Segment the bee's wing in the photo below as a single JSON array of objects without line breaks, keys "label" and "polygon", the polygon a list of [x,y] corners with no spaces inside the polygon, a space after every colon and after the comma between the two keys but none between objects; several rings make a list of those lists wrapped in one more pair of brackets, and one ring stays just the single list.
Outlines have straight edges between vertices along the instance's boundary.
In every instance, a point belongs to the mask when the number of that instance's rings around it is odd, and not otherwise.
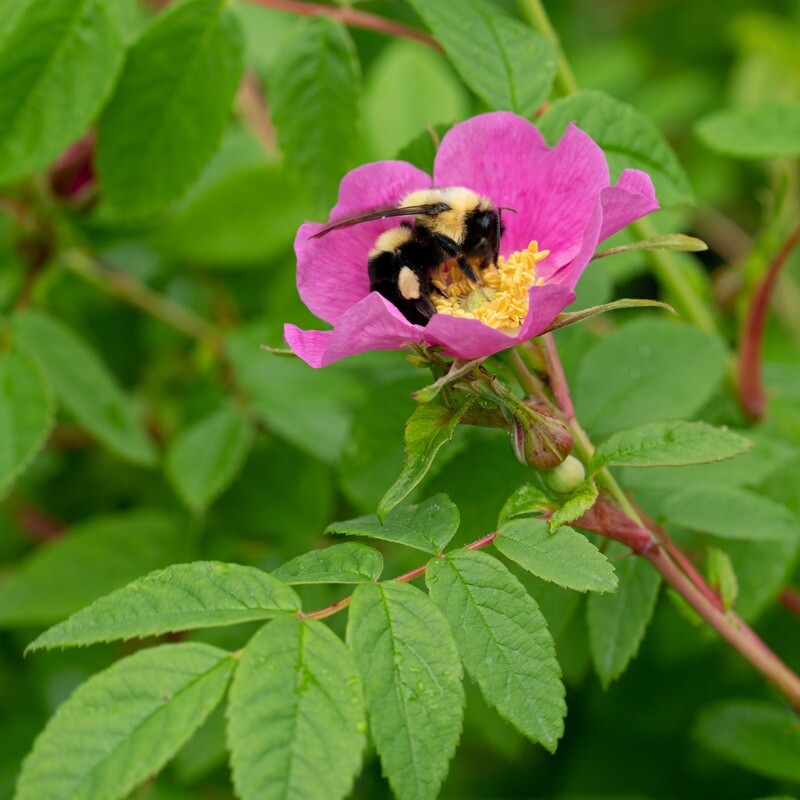
[{"label": "bee's wing", "polygon": [[350,227],[365,222],[389,217],[422,215],[433,216],[449,209],[450,205],[440,202],[402,207],[389,207],[375,210],[366,214],[341,220],[308,237],[312,239],[321,237],[334,230]]}]

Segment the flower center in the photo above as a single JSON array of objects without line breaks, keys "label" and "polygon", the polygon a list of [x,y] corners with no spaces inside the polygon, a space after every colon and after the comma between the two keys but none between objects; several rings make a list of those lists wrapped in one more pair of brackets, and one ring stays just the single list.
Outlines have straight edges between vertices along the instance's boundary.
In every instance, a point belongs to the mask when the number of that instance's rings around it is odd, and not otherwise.
[{"label": "flower center", "polygon": [[487,325],[505,332],[512,332],[521,325],[527,314],[529,303],[528,290],[534,285],[541,285],[544,281],[536,276],[536,264],[549,255],[549,250],[539,251],[537,241],[532,241],[526,250],[513,252],[509,257],[499,256],[496,267],[488,267],[481,273],[482,285],[471,283],[452,259],[438,268],[431,275],[432,284],[438,290],[431,293],[430,298],[437,312],[470,319],[477,319]]}]

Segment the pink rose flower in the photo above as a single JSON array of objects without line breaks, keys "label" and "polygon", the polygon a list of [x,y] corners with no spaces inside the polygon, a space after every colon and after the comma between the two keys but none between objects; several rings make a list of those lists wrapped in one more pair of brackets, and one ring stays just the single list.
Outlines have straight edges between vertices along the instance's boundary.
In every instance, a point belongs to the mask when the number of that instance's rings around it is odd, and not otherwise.
[{"label": "pink rose flower", "polygon": [[505,230],[499,251],[504,257],[526,249],[533,240],[551,253],[536,266],[537,283],[528,290],[528,311],[521,325],[512,332],[498,330],[478,320],[436,313],[425,326],[413,324],[391,303],[376,292],[369,292],[367,256],[380,233],[398,224],[398,218],[371,221],[311,239],[326,223],[304,223],[295,239],[298,290],[303,301],[314,314],[334,327],[330,330],[304,330],[287,323],[283,333],[291,349],[312,367],[322,367],[342,358],[365,351],[401,349],[410,342],[441,346],[444,355],[463,359],[484,358],[541,334],[575,298],[574,287],[601,241],[659,207],[650,176],[638,170],[625,169],[615,185],[610,185],[608,165],[600,146],[572,123],[554,148],[548,147],[538,129],[527,120],[509,112],[490,112],[454,126],[444,137],[435,158],[433,177],[403,161],[385,161],[366,164],[351,171],[341,181],[337,205],[330,211],[331,222],[395,204],[410,191],[432,187],[463,186],[491,199],[496,207],[509,206],[519,213],[503,212]]}]

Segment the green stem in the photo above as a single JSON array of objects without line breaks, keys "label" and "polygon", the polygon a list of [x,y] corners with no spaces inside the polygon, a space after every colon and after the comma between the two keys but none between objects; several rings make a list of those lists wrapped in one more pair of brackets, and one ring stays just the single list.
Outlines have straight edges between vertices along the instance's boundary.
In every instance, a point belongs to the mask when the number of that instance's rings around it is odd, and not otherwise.
[{"label": "green stem", "polygon": [[[680,265],[669,251],[659,250],[645,251],[645,256],[651,263],[659,283],[671,293],[677,310],[704,330],[713,333],[719,332],[716,322],[703,301],[686,278]],[[541,0],[517,0],[520,11],[532,27],[551,41],[558,48],[559,54],[557,65],[557,82],[562,94],[567,96],[580,90],[556,33]],[[650,219],[643,219],[631,224],[630,228],[640,239],[649,239],[658,234]]]},{"label": "green stem", "polygon": [[516,348],[506,351],[506,362],[526,395],[539,398],[549,405],[551,404],[551,400],[547,397],[545,387],[543,382],[531,372],[528,369]]},{"label": "green stem", "polygon": [[63,254],[60,260],[61,264],[75,274],[106,292],[120,297],[163,323],[208,346],[215,352],[219,350],[219,334],[211,323],[192,311],[154,291],[134,278],[130,273],[106,265],[81,250],[70,250]]},{"label": "green stem", "polygon": [[576,93],[579,88],[568,62],[564,54],[559,37],[550,20],[541,0],[518,0],[518,6],[521,13],[531,26],[537,30],[554,44],[558,50],[557,70],[557,80],[562,93],[566,95]]}]

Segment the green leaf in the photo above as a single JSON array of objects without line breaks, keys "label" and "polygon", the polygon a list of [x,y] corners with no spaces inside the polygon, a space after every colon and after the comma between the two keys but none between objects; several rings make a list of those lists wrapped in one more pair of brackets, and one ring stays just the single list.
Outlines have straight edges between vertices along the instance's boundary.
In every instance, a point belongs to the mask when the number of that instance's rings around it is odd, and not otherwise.
[{"label": "green leaf", "polygon": [[710,398],[726,371],[726,351],[720,339],[691,326],[656,320],[641,320],[622,326],[594,344],[584,355],[572,387],[578,419],[597,436],[609,435],[619,429],[654,421],[685,418],[697,413]]},{"label": "green leaf", "polygon": [[284,169],[277,166],[259,163],[240,167],[219,178],[194,196],[156,233],[158,249],[170,260],[221,268],[235,268],[250,267],[263,269],[264,265],[290,252],[293,239],[305,216]]},{"label": "green leaf", "polygon": [[126,797],[134,787],[159,770],[181,747],[220,701],[236,665],[235,660],[225,651],[200,643],[165,644],[136,653],[91,678],[75,690],[57,711],[35,743],[32,751],[24,763],[17,787],[16,800],[73,800],[78,797],[107,800]]},{"label": "green leaf", "polygon": [[350,606],[347,639],[363,677],[372,736],[388,781],[398,800],[435,800],[461,733],[464,702],[461,661],[446,619],[430,599],[419,589],[404,583],[390,581],[382,584],[363,584],[355,589]]},{"label": "green leaf", "polygon": [[322,583],[337,583],[352,584],[372,582],[378,579],[383,569],[383,559],[380,552],[371,547],[358,543],[341,543],[319,550],[315,550],[301,555],[287,562],[272,572],[273,576],[290,585]]},{"label": "green leaf", "polygon": [[411,505],[394,509],[381,521],[377,515],[369,515],[346,521],[332,523],[326,528],[325,534],[339,534],[363,536],[395,542],[430,553],[439,554],[452,538],[458,528],[460,521],[458,508],[443,494],[438,494],[417,505]]},{"label": "green leaf", "polygon": [[733,486],[758,486],[775,474],[783,472],[796,456],[798,451],[782,438],[764,434],[757,427],[737,432],[752,443],[752,447],[740,456],[729,460],[674,469],[670,467],[656,467],[645,469],[623,468],[621,474],[625,487],[637,493],[646,493],[654,514],[659,515],[664,501],[671,493],[684,488],[709,483]]},{"label": "green leaf", "polygon": [[736,604],[736,613],[748,622],[754,622],[763,613],[773,608],[781,590],[792,580],[791,576],[800,556],[800,541],[770,541],[760,542],[727,540],[725,544],[726,555],[730,557],[736,576],[739,589]]},{"label": "green leaf", "polygon": [[[363,103],[365,136],[371,158],[404,158],[397,152],[417,137],[420,147],[414,155],[426,162],[429,153],[435,149],[430,131],[448,128],[454,121],[466,118],[470,113],[470,99],[466,90],[443,55],[419,42],[398,38],[394,38],[381,48],[375,60],[371,63],[366,76]],[[432,158],[426,168],[416,164],[430,174],[432,170]]]},{"label": "green leaf", "polygon": [[612,565],[606,558],[585,536],[565,525],[560,526],[555,533],[551,533],[547,521],[540,519],[521,519],[506,522],[499,530],[493,544],[506,556],[539,578],[579,591],[612,592],[616,591],[618,581]]},{"label": "green leaf", "polygon": [[594,253],[593,260],[632,251],[649,250],[666,250],[684,252],[702,252],[708,250],[708,245],[698,238],[678,233],[659,235],[644,240],[636,241]]},{"label": "green leaf", "polygon": [[707,552],[708,556],[707,565],[710,586],[718,592],[725,610],[731,609],[736,601],[739,589],[737,577],[730,556],[725,552],[717,548],[709,547]]},{"label": "green leaf", "polygon": [[686,174],[665,138],[652,122],[630,106],[620,102],[600,91],[581,91],[553,103],[537,122],[549,143],[554,144],[561,136],[569,123],[573,121],[596,141],[606,154],[613,180],[626,168],[640,169],[648,173],[654,181],[657,197],[662,207],[693,203],[693,193]]},{"label": "green leaf", "polygon": [[593,506],[599,494],[597,486],[593,481],[589,480],[579,486],[568,500],[549,517],[549,528],[554,534],[561,526],[577,520]]},{"label": "green leaf", "polygon": [[229,117],[232,101],[244,68],[244,43],[238,19],[225,0],[184,0],[171,6],[155,17],[132,47],[115,93],[98,121],[97,166],[103,199],[111,211],[121,216],[142,217],[159,211],[182,194],[196,178],[219,144]]},{"label": "green leaf", "polygon": [[435,156],[442,138],[452,126],[451,124],[439,124],[424,129],[400,148],[394,156],[399,160],[406,161],[432,175]]},{"label": "green leaf", "polygon": [[716,486],[707,485],[691,487],[671,495],[664,504],[663,512],[668,522],[701,532],[725,538],[759,541],[776,541],[797,542],[800,538],[800,520],[784,506],[772,500],[740,487]]},{"label": "green leaf", "polygon": [[699,120],[695,128],[696,135],[710,150],[734,157],[748,159],[791,157],[800,156],[800,102],[767,104],[756,108],[740,108],[718,111]]},{"label": "green leaf", "polygon": [[241,469],[253,441],[253,432],[248,422],[231,407],[225,407],[184,431],[172,441],[166,455],[166,472],[184,503],[196,514],[201,514],[219,494],[229,486]]},{"label": "green leaf", "polygon": [[598,446],[591,463],[591,470],[596,471],[607,465],[638,467],[675,466],[707,463],[725,460],[744,453],[752,447],[752,443],[744,437],[725,428],[711,426],[703,422],[692,422],[676,421],[651,423],[616,433]]},{"label": "green leaf", "polygon": [[377,516],[382,519],[412,491],[426,475],[432,464],[439,449],[445,444],[450,441],[461,418],[468,409],[472,401],[471,397],[465,397],[457,409],[451,410],[437,400],[421,405],[415,410],[405,426],[405,462],[403,470],[398,478],[385,494],[378,507]]},{"label": "green leaf", "polygon": [[209,561],[199,561],[186,564],[177,564],[152,573],[98,600],[42,634],[29,646],[28,650],[84,645],[121,639],[139,638],[195,628],[224,626],[296,613],[300,610],[300,601],[295,592],[274,577],[255,568]]},{"label": "green leaf", "polygon": [[278,131],[279,143],[288,163],[299,173],[307,198],[317,212],[327,211],[335,202],[338,182],[355,160],[355,148],[358,137],[356,129],[359,114],[360,70],[355,48],[348,32],[342,24],[325,17],[318,17],[301,23],[281,50],[270,84],[271,111]]},{"label": "green leaf", "polygon": [[155,451],[131,403],[105,365],[93,350],[63,323],[40,312],[26,311],[14,316],[12,321],[14,333],[19,345],[39,363],[52,383],[59,399],[81,425],[118,456],[139,465],[149,466],[155,462]]},{"label": "green leaf", "polygon": [[124,58],[126,29],[134,12],[131,0],[29,0],[17,3],[6,16],[0,35],[0,127],[0,184],[8,184],[44,168],[85,132],[113,88]]},{"label": "green leaf", "polygon": [[796,715],[786,708],[769,703],[750,700],[734,700],[720,703],[704,710],[700,716],[694,732],[697,739],[719,757],[752,771],[781,781],[800,782],[800,729]]},{"label": "green leaf", "polygon": [[512,519],[527,516],[537,516],[553,509],[555,503],[539,488],[531,484],[523,484],[510,495],[503,506],[498,517],[498,527]]},{"label": "green leaf", "polygon": [[174,518],[157,512],[139,511],[96,518],[66,531],[54,542],[43,545],[0,581],[0,626],[50,624],[64,618],[98,598],[128,583],[144,573],[185,558],[185,532]]},{"label": "green leaf", "polygon": [[228,735],[234,784],[237,796],[245,800],[282,800],[290,798],[337,800],[348,794],[360,765],[366,736],[362,682],[352,656],[345,645],[322,623],[311,620],[286,619],[270,623],[255,635],[245,649],[231,688],[228,712]]},{"label": "green leaf", "polygon": [[426,578],[431,596],[447,617],[469,674],[479,685],[489,705],[494,707],[525,736],[554,752],[564,730],[563,720],[566,714],[565,693],[553,640],[541,611],[520,582],[497,560],[482,552],[459,550],[442,559],[432,559],[427,566]]},{"label": "green leaf", "polygon": [[[417,406],[410,395],[419,385],[419,378],[415,375],[410,379],[393,380],[373,388],[355,413],[337,470],[342,491],[359,512],[366,513],[376,508],[386,489],[402,470],[404,459],[403,440],[405,423]],[[441,466],[441,458],[435,467]]]},{"label": "green leaf", "polygon": [[661,579],[658,573],[644,559],[631,555],[626,547],[613,543],[608,549],[608,555],[615,564],[619,583],[616,595],[589,595],[587,611],[590,653],[601,683],[605,689],[624,672],[631,660],[637,653],[654,611]]},{"label": "green leaf", "polygon": [[0,497],[21,472],[25,470],[34,457],[44,445],[53,423],[55,412],[54,394],[37,364],[24,353],[12,352],[0,355],[0,443]]},{"label": "green leaf", "polygon": [[556,50],[550,41],[523,23],[510,17],[480,0],[438,0],[434,3],[423,0],[409,0],[443,48],[466,84],[491,108],[510,110],[530,118],[549,96],[556,73]]},{"label": "green leaf", "polygon": [[260,346],[269,336],[268,331],[257,325],[237,331],[229,340],[227,351],[239,384],[250,400],[252,411],[261,418],[269,429],[290,443],[326,463],[336,463],[346,442],[355,405],[362,395],[362,385],[341,365],[332,365],[322,370],[314,370],[301,361],[272,355],[261,350]]}]

